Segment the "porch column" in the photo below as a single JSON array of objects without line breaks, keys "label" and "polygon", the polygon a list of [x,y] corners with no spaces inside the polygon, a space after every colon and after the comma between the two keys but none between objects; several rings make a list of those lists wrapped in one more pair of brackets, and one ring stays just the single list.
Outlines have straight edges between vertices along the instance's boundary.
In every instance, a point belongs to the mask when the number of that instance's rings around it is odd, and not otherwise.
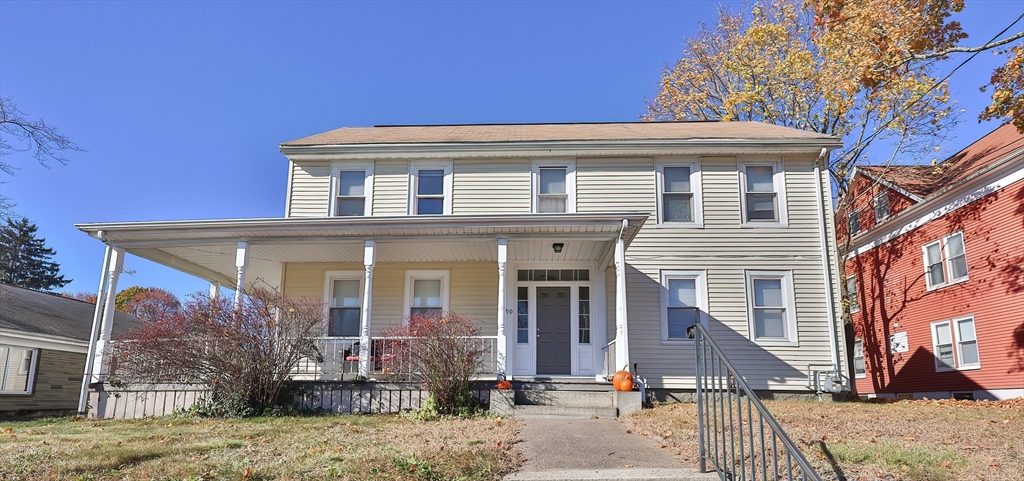
[{"label": "porch column", "polygon": [[372,290],[372,279],[375,262],[375,244],[373,240],[367,240],[364,244],[364,274],[363,289],[361,307],[361,320],[359,359],[359,375],[369,379],[370,371],[371,342],[370,333]]},{"label": "porch column", "polygon": [[236,250],[236,267],[237,271],[234,301],[234,307],[237,311],[241,306],[245,287],[245,274],[249,263],[250,251],[248,242],[238,242]]},{"label": "porch column", "polygon": [[616,353],[616,362],[617,366],[614,366],[613,372],[623,368],[620,366],[625,366],[628,371],[630,365],[629,358],[627,320],[626,277],[624,257],[624,242],[621,235],[616,239],[614,254],[614,260],[616,276],[616,341],[615,345]]},{"label": "porch column", "polygon": [[215,281],[211,281],[209,289],[209,296],[211,300],[215,300],[219,298],[220,294],[220,283]]},{"label": "porch column", "polygon": [[115,247],[111,249],[107,275],[108,277],[103,308],[99,337],[95,344],[94,355],[94,362],[92,370],[93,376],[99,381],[105,381],[108,373],[103,373],[103,368],[106,363],[107,353],[106,348],[110,341],[112,325],[116,300],[118,279],[123,268],[124,254],[124,248]]},{"label": "porch column", "polygon": [[93,364],[95,361],[97,336],[99,335],[103,312],[103,304],[102,300],[105,299],[106,288],[108,280],[108,270],[112,254],[112,246],[106,246],[104,258],[101,270],[101,277],[99,282],[89,343],[81,388],[77,414],[83,417],[87,415],[86,407],[88,398],[89,386],[93,379]]},{"label": "porch column", "polygon": [[497,246],[498,250],[498,297],[497,301],[498,315],[497,319],[496,360],[496,368],[499,378],[504,378],[506,373],[506,367],[508,364],[508,355],[506,330],[505,328],[507,315],[506,312],[506,287],[507,243],[507,239],[499,238]]}]

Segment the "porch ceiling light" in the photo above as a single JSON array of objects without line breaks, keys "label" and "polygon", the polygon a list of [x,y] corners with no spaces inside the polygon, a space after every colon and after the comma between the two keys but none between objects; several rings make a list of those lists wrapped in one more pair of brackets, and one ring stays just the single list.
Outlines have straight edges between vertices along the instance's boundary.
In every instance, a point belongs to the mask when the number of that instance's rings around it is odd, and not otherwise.
[{"label": "porch ceiling light", "polygon": [[553,243],[552,246],[554,252],[557,253],[561,253],[563,249],[564,245],[563,243]]}]

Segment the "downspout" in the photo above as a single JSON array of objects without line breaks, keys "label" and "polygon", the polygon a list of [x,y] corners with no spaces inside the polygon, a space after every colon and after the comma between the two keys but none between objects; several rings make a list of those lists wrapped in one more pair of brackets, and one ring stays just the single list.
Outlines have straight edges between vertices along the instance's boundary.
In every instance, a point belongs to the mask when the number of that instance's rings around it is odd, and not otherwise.
[{"label": "downspout", "polygon": [[845,388],[849,391],[848,377],[844,375],[841,362],[843,358],[841,354],[838,337],[838,326],[836,322],[835,302],[834,298],[835,290],[832,266],[830,260],[828,239],[827,235],[828,221],[823,190],[820,164],[822,160],[827,158],[827,148],[822,148],[820,153],[814,164],[815,185],[820,225],[819,233],[821,245],[821,254],[823,273],[826,279],[827,294],[826,298],[827,312],[829,323],[829,339],[832,352],[832,362],[835,367],[837,375]]},{"label": "downspout", "polygon": [[[96,353],[97,338],[99,334],[103,310],[102,303],[106,296],[107,280],[109,265],[111,258],[111,247],[106,245],[104,258],[101,270],[101,276],[94,313],[94,315],[90,338],[77,412],[78,416],[84,417],[88,415],[86,406],[88,401],[89,386],[93,375],[93,366]],[[104,231],[99,230],[96,235],[97,238],[105,242],[104,237]]]}]

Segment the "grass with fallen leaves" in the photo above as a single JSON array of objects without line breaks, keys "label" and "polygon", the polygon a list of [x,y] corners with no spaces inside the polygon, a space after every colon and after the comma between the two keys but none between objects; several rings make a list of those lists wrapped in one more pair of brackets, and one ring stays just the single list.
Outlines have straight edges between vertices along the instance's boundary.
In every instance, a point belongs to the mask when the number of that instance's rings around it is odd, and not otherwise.
[{"label": "grass with fallen leaves", "polygon": [[83,420],[58,419],[0,423],[0,480],[270,480],[328,479],[447,480],[493,480],[516,469],[520,461],[515,422],[501,419],[449,419],[421,421],[395,415],[322,416],[236,419],[199,419],[170,417],[139,420]]},{"label": "grass with fallen leaves", "polygon": [[[939,400],[905,401],[890,403],[787,401],[764,401],[767,407],[824,479],[923,481],[945,481],[963,479],[994,481],[1020,481],[1024,468],[1024,398],[1000,402]],[[696,427],[696,409],[694,404],[664,404],[624,418],[624,422],[636,433],[650,438],[695,466],[697,462]]]}]

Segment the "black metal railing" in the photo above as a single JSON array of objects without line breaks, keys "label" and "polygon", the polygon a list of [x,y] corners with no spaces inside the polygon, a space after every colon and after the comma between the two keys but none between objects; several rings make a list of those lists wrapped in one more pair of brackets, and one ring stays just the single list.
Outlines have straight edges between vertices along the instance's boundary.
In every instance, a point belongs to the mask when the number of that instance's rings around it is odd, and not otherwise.
[{"label": "black metal railing", "polygon": [[699,462],[700,471],[706,472],[713,468],[723,481],[791,480],[822,481],[815,470],[715,343],[706,329],[698,324],[694,330],[696,361],[696,392]]}]

